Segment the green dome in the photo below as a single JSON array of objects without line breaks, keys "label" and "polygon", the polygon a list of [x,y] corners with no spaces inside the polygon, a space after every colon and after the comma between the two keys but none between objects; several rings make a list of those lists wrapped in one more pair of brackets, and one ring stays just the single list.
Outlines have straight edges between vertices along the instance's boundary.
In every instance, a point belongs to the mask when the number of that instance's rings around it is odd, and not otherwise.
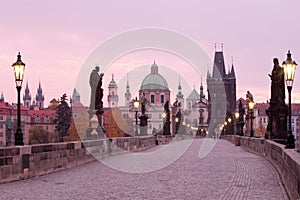
[{"label": "green dome", "polygon": [[151,73],[145,77],[143,81],[142,82],[141,86],[141,90],[169,90],[168,84],[164,77],[159,74],[158,73],[158,66],[154,63],[151,67]]}]

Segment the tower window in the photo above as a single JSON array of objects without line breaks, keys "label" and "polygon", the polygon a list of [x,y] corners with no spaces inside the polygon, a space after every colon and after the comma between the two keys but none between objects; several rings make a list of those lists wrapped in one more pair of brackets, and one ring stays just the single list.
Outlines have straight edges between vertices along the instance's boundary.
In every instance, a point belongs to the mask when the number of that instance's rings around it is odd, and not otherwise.
[{"label": "tower window", "polygon": [[163,105],[164,101],[164,95],[161,95],[161,102]]},{"label": "tower window", "polygon": [[155,95],[151,95],[150,97],[151,99],[151,103],[154,103],[155,101]]}]

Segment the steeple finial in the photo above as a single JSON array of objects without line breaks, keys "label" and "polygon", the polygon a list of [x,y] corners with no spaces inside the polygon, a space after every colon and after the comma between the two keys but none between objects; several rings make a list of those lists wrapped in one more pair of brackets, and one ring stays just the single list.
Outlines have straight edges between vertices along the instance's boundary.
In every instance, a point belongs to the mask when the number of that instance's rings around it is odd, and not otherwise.
[{"label": "steeple finial", "polygon": [[223,53],[223,43],[221,43],[221,49]]},{"label": "steeple finial", "polygon": [[216,51],[216,43],[214,43],[215,53]]}]

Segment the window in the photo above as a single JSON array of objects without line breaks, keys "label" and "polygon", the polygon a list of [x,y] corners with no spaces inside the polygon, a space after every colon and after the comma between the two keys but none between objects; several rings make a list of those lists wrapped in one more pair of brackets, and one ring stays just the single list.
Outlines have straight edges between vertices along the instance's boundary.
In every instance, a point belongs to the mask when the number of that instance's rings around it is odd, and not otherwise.
[{"label": "window", "polygon": [[164,95],[161,95],[161,102],[163,105],[164,101]]},{"label": "window", "polygon": [[0,137],[3,137],[3,132],[0,132]]},{"label": "window", "polygon": [[36,123],[40,123],[40,117],[41,116],[37,115],[35,121]]},{"label": "window", "polygon": [[49,116],[47,114],[45,117],[45,123],[50,123]]},{"label": "window", "polygon": [[0,124],[0,128],[3,128],[3,124]]},{"label": "window", "polygon": [[4,118],[4,116],[2,114],[0,117],[0,120],[3,120]]},{"label": "window", "polygon": [[150,99],[151,97],[151,103],[154,103],[155,99],[155,95],[151,95]]},{"label": "window", "polygon": [[3,142],[1,140],[0,142],[0,146],[3,146]]}]

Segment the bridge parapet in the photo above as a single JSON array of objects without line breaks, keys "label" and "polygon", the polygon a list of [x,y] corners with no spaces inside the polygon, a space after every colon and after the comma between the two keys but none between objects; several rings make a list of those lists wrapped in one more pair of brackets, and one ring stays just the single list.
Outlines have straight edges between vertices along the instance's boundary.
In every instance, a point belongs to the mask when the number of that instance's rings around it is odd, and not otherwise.
[{"label": "bridge parapet", "polygon": [[155,136],[145,136],[143,137],[133,137],[92,140],[73,142],[42,144],[0,148],[0,183],[2,183],[30,178],[77,166],[110,156],[126,152],[133,152],[142,151],[148,148],[155,146]]},{"label": "bridge parapet", "polygon": [[234,143],[238,137],[240,140],[240,145],[244,148],[249,151],[260,155],[264,157],[272,163],[275,168],[276,168],[280,175],[286,190],[291,200],[292,199],[300,199],[300,154],[294,149],[285,149],[285,145],[280,144],[275,142],[271,140],[268,140],[261,138],[245,137],[231,135],[223,136],[221,138]]}]

